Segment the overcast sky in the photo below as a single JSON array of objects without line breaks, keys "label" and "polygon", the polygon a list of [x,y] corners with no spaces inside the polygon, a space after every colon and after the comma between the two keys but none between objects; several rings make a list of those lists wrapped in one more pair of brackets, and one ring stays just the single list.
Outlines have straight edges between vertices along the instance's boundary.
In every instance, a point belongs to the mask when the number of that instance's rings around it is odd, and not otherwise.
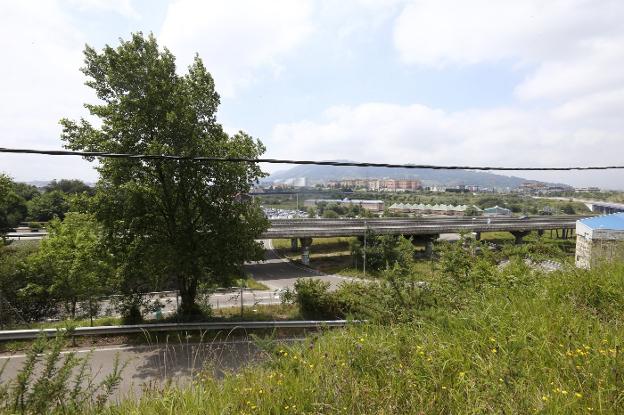
[{"label": "overcast sky", "polygon": [[[178,57],[178,71],[183,72],[197,51],[214,77],[223,102],[218,117],[229,132],[243,130],[265,142],[268,157],[348,160],[379,162],[513,166],[624,165],[624,1],[540,0],[430,0],[409,1],[345,0],[74,0],[58,1],[0,0],[0,147],[61,148],[59,118],[86,116],[82,103],[95,101],[81,72],[83,45],[114,45],[134,31],[151,32]],[[88,163],[76,158],[0,155],[0,169],[20,181],[73,177],[95,182],[97,176]],[[518,174],[525,177],[612,188],[624,188],[623,172],[592,173]]]}]

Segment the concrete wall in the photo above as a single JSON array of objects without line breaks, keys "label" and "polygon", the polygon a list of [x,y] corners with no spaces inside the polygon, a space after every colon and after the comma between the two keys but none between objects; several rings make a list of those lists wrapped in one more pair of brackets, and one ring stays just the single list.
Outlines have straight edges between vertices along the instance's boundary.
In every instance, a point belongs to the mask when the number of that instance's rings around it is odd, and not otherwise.
[{"label": "concrete wall", "polygon": [[[620,238],[602,239],[591,239],[584,235],[577,234],[576,249],[576,259],[575,263],[578,268],[590,268],[602,262],[624,261],[624,237]],[[624,231],[620,233],[624,236]]]}]

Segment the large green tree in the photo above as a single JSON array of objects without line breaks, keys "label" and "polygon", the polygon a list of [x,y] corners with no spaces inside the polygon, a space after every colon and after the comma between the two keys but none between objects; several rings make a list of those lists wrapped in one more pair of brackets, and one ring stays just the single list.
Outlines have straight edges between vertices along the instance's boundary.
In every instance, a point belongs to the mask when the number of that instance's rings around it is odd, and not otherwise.
[{"label": "large green tree", "polygon": [[[163,282],[175,281],[181,295],[181,313],[190,314],[196,312],[195,299],[199,283],[229,278],[240,269],[244,261],[260,258],[261,247],[256,241],[268,224],[257,204],[241,196],[263,175],[258,165],[253,163],[199,162],[185,160],[169,161],[126,159],[102,159],[98,168],[100,173],[95,203],[96,217],[103,223],[109,248],[113,251],[119,273],[127,290],[140,290],[143,275],[148,274]],[[241,157],[254,158],[260,156],[265,150],[261,142],[242,132],[229,136],[215,120],[219,100],[212,77],[197,56],[184,75],[176,73],[175,57],[166,48],[161,50],[153,36],[145,37],[138,32],[115,48],[106,46],[100,53],[89,46],[85,50],[85,65],[82,70],[88,78],[87,85],[94,90],[101,103],[85,105],[91,114],[100,120],[97,127],[85,120],[78,121],[62,120],[63,132],[62,137],[69,149],[142,154],[173,154],[187,156]]]}]

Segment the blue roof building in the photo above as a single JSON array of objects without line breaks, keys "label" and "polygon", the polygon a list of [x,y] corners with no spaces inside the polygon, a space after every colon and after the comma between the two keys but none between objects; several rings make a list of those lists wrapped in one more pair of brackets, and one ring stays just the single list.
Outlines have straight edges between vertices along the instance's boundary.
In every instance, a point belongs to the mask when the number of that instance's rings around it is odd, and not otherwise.
[{"label": "blue roof building", "polygon": [[576,267],[589,268],[597,262],[609,262],[617,260],[624,260],[624,213],[609,214],[611,215],[600,216],[578,220],[576,226],[577,241],[576,242]]}]

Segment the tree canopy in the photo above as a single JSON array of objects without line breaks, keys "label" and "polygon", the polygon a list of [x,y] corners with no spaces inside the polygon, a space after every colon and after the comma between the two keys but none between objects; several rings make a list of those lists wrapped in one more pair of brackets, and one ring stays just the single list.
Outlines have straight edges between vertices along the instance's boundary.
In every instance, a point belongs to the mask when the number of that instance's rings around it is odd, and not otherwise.
[{"label": "tree canopy", "polygon": [[80,180],[63,179],[59,180],[53,180],[45,186],[46,192],[57,191],[67,194],[79,194],[85,192],[90,194],[93,190],[92,188]]},{"label": "tree canopy", "polygon": [[27,214],[26,200],[16,191],[17,185],[10,177],[0,173],[0,236],[1,236],[13,228],[17,227],[21,221],[25,219]]},{"label": "tree canopy", "polygon": [[[239,271],[244,261],[261,258],[261,246],[255,241],[268,225],[257,203],[242,197],[263,174],[258,165],[251,163],[203,163],[181,160],[101,159],[99,167],[100,179],[96,187],[95,213],[98,220],[103,224],[107,245],[114,255],[118,272],[125,282],[125,290],[140,290],[145,275],[151,275],[161,283],[173,282],[179,288],[182,300],[181,313],[188,314],[195,312],[194,301],[199,283],[229,278]],[[85,50],[85,66],[81,69],[88,79],[86,84],[94,90],[100,103],[84,105],[98,121],[98,127],[83,119],[79,121],[62,120],[62,138],[69,149],[123,153],[256,158],[266,150],[261,142],[242,132],[229,136],[216,120],[219,98],[212,78],[199,57],[195,58],[184,75],[176,73],[175,59],[169,50],[159,48],[155,38],[137,33],[116,47],[107,46],[100,52],[87,46]]]},{"label": "tree canopy", "polygon": [[110,273],[109,267],[110,259],[106,253],[101,249],[100,240],[100,226],[90,215],[81,213],[69,212],[62,222],[58,219],[52,220],[48,225],[49,236],[42,240],[40,248],[33,260],[34,266],[40,270],[38,274],[46,274],[50,276],[50,285],[45,288],[52,297],[63,302],[66,308],[66,312],[73,318],[76,314],[76,307],[79,301],[85,301],[92,296],[104,293]]}]

